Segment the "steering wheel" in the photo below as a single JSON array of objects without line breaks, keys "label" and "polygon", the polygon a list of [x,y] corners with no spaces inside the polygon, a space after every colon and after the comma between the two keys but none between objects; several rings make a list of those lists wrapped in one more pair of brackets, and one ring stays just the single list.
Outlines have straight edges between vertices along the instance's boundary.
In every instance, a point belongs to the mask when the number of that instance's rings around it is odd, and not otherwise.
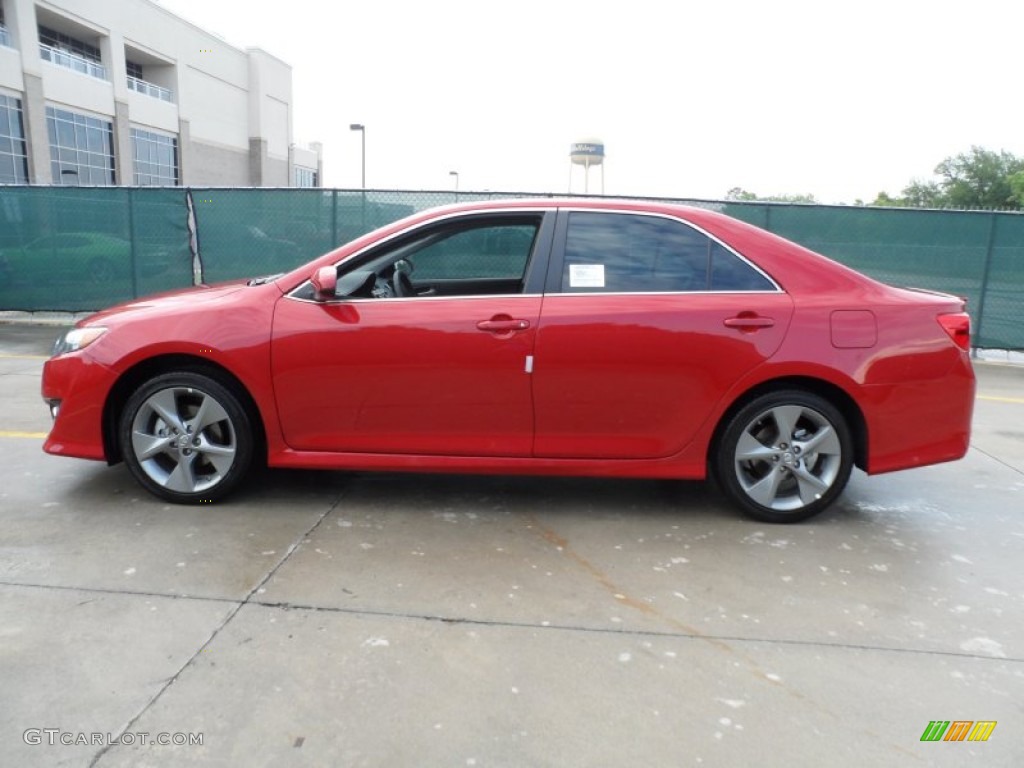
[{"label": "steering wheel", "polygon": [[408,274],[403,270],[399,269],[394,272],[392,280],[393,289],[396,297],[412,297],[416,296],[415,288]]}]

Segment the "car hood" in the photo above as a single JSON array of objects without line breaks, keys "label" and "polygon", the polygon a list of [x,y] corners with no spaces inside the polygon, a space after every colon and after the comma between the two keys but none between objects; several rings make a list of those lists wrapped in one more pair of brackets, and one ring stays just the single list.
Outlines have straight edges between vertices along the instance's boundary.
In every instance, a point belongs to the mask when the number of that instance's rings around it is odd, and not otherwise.
[{"label": "car hood", "polygon": [[91,315],[79,322],[78,326],[101,324],[146,314],[165,312],[173,312],[181,310],[194,310],[197,306],[215,302],[248,287],[246,279],[213,285],[202,285],[155,294],[119,304]]}]

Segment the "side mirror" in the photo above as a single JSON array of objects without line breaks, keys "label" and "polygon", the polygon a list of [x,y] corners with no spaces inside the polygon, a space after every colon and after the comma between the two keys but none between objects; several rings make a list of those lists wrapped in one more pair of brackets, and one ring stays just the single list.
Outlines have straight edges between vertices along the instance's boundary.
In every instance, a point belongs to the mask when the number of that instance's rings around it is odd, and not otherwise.
[{"label": "side mirror", "polygon": [[337,271],[336,267],[321,267],[312,274],[310,279],[314,289],[314,298],[318,301],[325,301],[335,297],[337,289]]}]

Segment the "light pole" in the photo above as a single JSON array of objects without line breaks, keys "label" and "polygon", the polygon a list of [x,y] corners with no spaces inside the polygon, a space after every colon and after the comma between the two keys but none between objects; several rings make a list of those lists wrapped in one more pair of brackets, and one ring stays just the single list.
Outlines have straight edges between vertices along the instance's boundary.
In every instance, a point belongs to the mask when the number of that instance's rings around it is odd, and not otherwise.
[{"label": "light pole", "polygon": [[365,133],[366,135],[365,125],[361,124],[350,124],[350,130],[360,132],[361,136],[362,153],[361,156],[361,187],[362,191],[361,212],[362,229],[364,234],[366,230],[366,154]]},{"label": "light pole", "polygon": [[366,151],[365,134],[366,132],[364,124],[350,124],[350,130],[361,132],[361,145],[362,152],[361,156],[362,160],[361,165],[361,187],[365,192],[366,186]]},{"label": "light pole", "polygon": [[459,182],[459,171],[449,171],[449,175],[454,177],[454,188],[455,202],[458,202]]}]

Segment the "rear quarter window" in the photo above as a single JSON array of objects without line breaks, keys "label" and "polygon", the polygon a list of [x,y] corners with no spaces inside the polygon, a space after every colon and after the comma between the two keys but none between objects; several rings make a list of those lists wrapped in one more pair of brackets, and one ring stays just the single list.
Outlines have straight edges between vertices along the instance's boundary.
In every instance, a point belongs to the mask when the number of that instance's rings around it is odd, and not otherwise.
[{"label": "rear quarter window", "polygon": [[711,273],[711,282],[710,289],[714,291],[732,292],[755,291],[776,291],[776,286],[758,270],[716,241],[712,246]]}]

